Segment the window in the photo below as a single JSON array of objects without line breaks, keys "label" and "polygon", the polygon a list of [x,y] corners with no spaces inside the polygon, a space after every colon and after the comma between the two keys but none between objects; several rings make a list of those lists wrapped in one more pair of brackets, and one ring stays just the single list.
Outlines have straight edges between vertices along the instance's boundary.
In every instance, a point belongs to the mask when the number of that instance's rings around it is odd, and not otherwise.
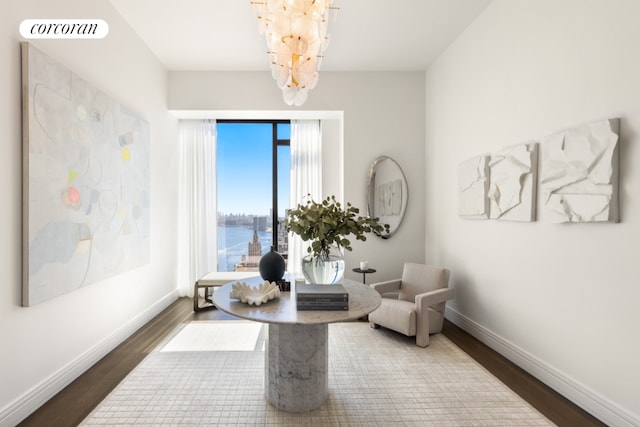
[{"label": "window", "polygon": [[272,245],[286,258],[288,245],[286,232],[282,225],[289,207],[290,155],[290,121],[234,121],[218,120],[217,125],[217,195],[218,271],[257,271],[260,257],[268,251]]}]

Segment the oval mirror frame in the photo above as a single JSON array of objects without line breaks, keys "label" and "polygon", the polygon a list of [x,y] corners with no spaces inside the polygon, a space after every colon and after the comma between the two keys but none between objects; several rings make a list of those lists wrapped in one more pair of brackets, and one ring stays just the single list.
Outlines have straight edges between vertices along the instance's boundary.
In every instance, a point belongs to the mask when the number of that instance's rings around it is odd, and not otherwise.
[{"label": "oval mirror frame", "polygon": [[399,164],[393,159],[387,156],[379,156],[371,165],[369,169],[367,191],[366,195],[368,216],[379,218],[381,224],[389,224],[390,228],[388,233],[375,233],[380,237],[384,239],[390,238],[398,229],[405,215],[408,199],[408,187],[406,178]]}]

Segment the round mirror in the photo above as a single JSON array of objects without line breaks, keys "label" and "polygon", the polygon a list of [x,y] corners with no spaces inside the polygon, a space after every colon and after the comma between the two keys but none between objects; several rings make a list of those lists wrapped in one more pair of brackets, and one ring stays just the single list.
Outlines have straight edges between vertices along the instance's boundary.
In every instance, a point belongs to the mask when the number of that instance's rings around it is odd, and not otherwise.
[{"label": "round mirror", "polygon": [[369,171],[367,191],[366,195],[368,215],[371,217],[379,217],[381,224],[389,224],[390,228],[388,233],[377,234],[384,239],[391,237],[395,233],[403,219],[406,210],[408,198],[408,189],[406,179],[402,170],[396,161],[389,157],[385,156],[380,156],[371,165]]}]

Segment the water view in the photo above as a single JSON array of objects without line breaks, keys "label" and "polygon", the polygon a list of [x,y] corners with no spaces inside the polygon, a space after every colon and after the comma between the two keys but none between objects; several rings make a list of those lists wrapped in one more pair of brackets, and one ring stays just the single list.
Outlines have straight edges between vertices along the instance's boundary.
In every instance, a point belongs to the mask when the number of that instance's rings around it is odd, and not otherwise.
[{"label": "water view", "polygon": [[[241,263],[243,255],[248,257],[248,245],[253,239],[254,228],[242,226],[218,226],[217,230],[218,252],[218,271],[233,271],[235,265]],[[257,231],[259,241],[262,246],[262,254],[266,254],[270,250],[272,239],[272,233],[267,231]]]}]

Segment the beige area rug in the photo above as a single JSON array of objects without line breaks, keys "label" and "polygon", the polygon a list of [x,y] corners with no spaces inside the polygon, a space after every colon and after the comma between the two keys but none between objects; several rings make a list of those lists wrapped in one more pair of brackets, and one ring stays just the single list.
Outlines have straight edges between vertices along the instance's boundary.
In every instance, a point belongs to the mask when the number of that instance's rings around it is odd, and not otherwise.
[{"label": "beige area rug", "polygon": [[[128,425],[161,426],[243,426],[247,425],[332,426],[542,426],[554,425],[441,334],[432,336],[428,348],[416,347],[413,339],[383,329],[373,330],[364,322],[329,324],[329,395],[325,404],[317,410],[302,414],[285,413],[270,406],[264,399],[264,326],[253,322],[242,321],[232,324],[217,322],[193,322],[177,331],[163,346],[148,356],[83,422],[83,426]],[[203,351],[194,351],[193,341],[200,341],[199,334],[215,337],[234,336],[243,341],[242,349],[215,350],[199,344]],[[239,337],[245,333],[251,334],[251,338]],[[253,350],[246,351],[253,341]]]}]

